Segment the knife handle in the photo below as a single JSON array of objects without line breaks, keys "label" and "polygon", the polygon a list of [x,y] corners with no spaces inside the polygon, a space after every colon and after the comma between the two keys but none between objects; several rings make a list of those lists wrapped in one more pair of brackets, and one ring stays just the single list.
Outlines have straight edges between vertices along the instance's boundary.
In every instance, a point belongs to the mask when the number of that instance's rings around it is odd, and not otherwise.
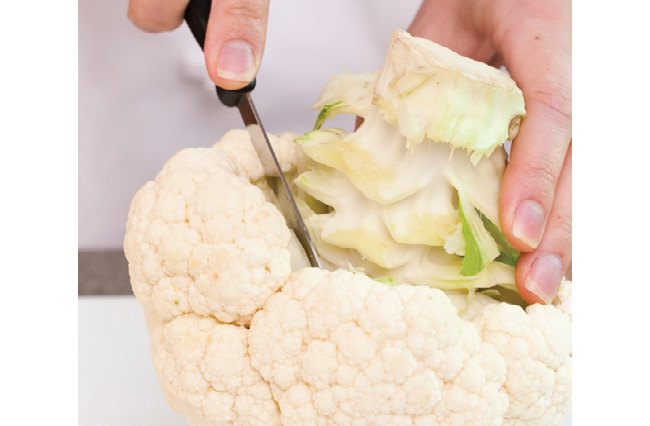
[{"label": "knife handle", "polygon": [[[211,0],[190,0],[184,14],[184,18],[201,49],[204,49],[204,43],[206,35],[207,26],[211,5]],[[242,97],[247,93],[253,90],[256,84],[256,78],[246,86],[240,89],[234,90],[228,90],[216,86],[217,95],[222,104],[229,107],[237,106]]]}]

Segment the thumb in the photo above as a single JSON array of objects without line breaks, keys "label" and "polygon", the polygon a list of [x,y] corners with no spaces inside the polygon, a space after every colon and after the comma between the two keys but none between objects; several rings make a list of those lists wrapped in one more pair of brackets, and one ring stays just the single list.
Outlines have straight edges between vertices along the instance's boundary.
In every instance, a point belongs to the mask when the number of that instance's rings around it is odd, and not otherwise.
[{"label": "thumb", "polygon": [[269,0],[213,0],[206,35],[204,48],[206,64],[209,76],[216,85],[225,89],[232,90],[244,87],[254,79],[259,69],[264,49],[266,34],[269,5]]}]

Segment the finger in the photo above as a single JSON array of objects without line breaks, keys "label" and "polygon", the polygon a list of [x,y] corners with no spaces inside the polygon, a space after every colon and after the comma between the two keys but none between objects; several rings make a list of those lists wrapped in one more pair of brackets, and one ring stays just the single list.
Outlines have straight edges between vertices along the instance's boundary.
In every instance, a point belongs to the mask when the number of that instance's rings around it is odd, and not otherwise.
[{"label": "finger", "polygon": [[269,0],[214,0],[213,2],[207,29],[205,44],[205,57],[209,75],[212,81],[219,87],[232,90],[242,88],[252,81],[258,72],[264,49],[265,42],[269,7]]},{"label": "finger", "polygon": [[572,152],[570,144],[567,154],[566,159],[557,184],[555,199],[549,218],[546,231],[537,249],[529,253],[522,253],[516,267],[516,279],[518,290],[524,299],[530,303],[551,303],[555,297],[561,280],[566,273],[571,263],[572,255],[571,247],[572,237]]},{"label": "finger", "polygon": [[480,13],[476,8],[457,0],[424,0],[421,5],[408,30],[411,35],[431,40],[464,56],[496,66],[501,66],[499,56],[490,39],[476,30],[475,23],[475,14]]},{"label": "finger", "polygon": [[512,145],[510,161],[503,178],[500,197],[500,220],[505,236],[520,251],[531,251],[537,247],[543,235],[549,212],[552,206],[558,177],[565,161],[565,156],[572,137],[571,84],[570,12],[553,10],[560,18],[542,14],[544,18],[534,17],[525,21],[522,14],[521,25],[514,29],[506,30],[497,45],[513,78],[522,90],[526,104],[527,115],[522,122],[519,132]]},{"label": "finger", "polygon": [[127,17],[138,27],[149,32],[157,32],[170,31],[180,26],[184,18],[184,12],[190,0],[130,0],[129,3]]}]

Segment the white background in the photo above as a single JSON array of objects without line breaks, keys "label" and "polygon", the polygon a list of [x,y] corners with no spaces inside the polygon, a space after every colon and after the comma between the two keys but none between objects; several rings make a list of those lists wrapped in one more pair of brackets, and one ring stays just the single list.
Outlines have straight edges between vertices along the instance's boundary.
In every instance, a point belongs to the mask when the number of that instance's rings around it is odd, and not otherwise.
[{"label": "white background", "polygon": [[[172,33],[150,34],[137,30],[126,17],[128,0],[79,0],[79,147],[78,151],[79,219],[78,245],[80,250],[121,248],[123,240],[129,204],[136,191],[155,175],[172,155],[183,148],[212,146],[227,130],[242,126],[237,110],[224,107],[219,102],[205,70],[202,53],[185,24]],[[381,67],[393,29],[407,29],[421,1],[357,0],[305,1],[273,0],[271,4],[265,53],[253,97],[267,131],[304,133],[312,129],[317,113],[310,109],[330,75],[343,73],[345,67],[352,73],[374,72]]]}]

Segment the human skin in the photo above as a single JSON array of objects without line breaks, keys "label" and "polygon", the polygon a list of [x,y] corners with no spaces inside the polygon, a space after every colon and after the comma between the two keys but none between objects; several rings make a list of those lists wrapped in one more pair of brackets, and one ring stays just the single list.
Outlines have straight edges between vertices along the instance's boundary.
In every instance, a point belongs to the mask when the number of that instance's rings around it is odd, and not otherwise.
[{"label": "human skin", "polygon": [[527,301],[548,303],[555,297],[561,279],[565,274],[571,262],[572,221],[571,192],[572,91],[571,86],[571,2],[567,0],[552,0],[541,2],[532,0],[425,0],[409,28],[412,35],[430,39],[448,47],[463,55],[498,67],[504,65],[523,92],[526,105],[527,114],[513,143],[509,163],[502,182],[500,198],[500,222],[505,235],[514,246],[523,252],[516,267],[516,280],[519,291]]},{"label": "human skin", "polygon": [[[461,54],[497,67],[505,66],[524,94],[527,114],[513,143],[509,163],[503,178],[500,197],[500,219],[502,230],[513,246],[522,251],[516,270],[517,288],[526,301],[548,303],[555,297],[561,280],[571,263],[572,224],[571,187],[572,98],[571,79],[571,0],[424,0],[408,30],[412,35],[432,40]],[[263,54],[268,16],[269,0],[219,0],[213,2],[205,43],[206,66],[211,79],[216,85],[228,89],[238,89],[248,84],[257,74]],[[136,26],[151,32],[171,31],[181,25],[188,0],[130,0],[128,16]]]}]

